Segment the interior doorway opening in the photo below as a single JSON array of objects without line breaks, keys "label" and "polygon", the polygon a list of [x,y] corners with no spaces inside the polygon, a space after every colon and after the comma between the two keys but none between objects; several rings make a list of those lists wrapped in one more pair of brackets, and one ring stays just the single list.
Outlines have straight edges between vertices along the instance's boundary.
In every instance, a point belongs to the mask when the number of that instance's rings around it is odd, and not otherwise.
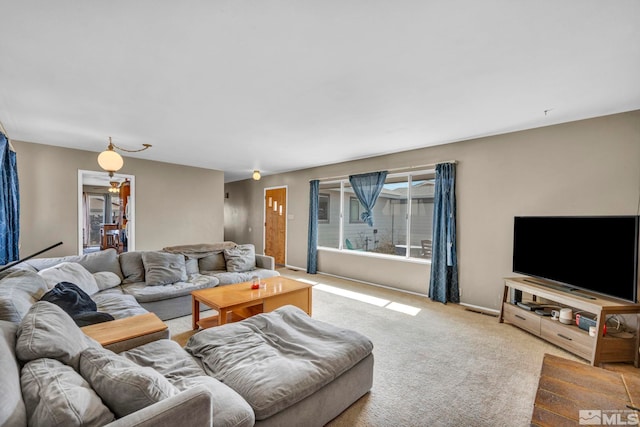
[{"label": "interior doorway opening", "polygon": [[79,170],[78,175],[78,254],[84,254],[112,248],[119,253],[135,250],[135,179],[134,175],[114,174],[112,178],[105,172]]}]

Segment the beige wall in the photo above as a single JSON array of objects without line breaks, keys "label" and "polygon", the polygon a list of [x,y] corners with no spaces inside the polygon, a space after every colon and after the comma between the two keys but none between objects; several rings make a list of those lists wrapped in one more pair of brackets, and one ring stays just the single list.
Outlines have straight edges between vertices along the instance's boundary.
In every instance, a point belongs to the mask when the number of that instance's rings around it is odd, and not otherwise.
[{"label": "beige wall", "polygon": [[[154,250],[170,245],[222,241],[224,219],[223,201],[224,172],[125,157],[125,166],[118,172],[135,176],[136,193],[135,210],[136,231],[135,242],[137,250]],[[78,243],[78,202],[77,197],[78,169],[100,171],[96,160],[99,153],[17,141],[11,141],[17,152],[21,210],[20,221],[21,225],[20,254],[23,257],[63,240],[63,245],[47,252],[41,256],[63,256],[77,253]]]},{"label": "beige wall", "polygon": [[[637,215],[640,193],[640,111],[626,113],[456,143],[265,177],[257,182],[249,180],[226,184],[225,190],[230,196],[225,201],[225,240],[255,243],[258,253],[262,250],[263,195],[265,187],[288,186],[289,207],[287,264],[294,267],[306,268],[306,261],[309,179],[412,166],[448,160],[457,160],[458,242],[460,283],[463,303],[495,309],[499,308],[502,292],[502,277],[511,275],[511,263],[513,216],[520,215]],[[319,271],[426,294],[428,290],[429,265],[360,257],[352,254],[321,251],[319,255]]]}]

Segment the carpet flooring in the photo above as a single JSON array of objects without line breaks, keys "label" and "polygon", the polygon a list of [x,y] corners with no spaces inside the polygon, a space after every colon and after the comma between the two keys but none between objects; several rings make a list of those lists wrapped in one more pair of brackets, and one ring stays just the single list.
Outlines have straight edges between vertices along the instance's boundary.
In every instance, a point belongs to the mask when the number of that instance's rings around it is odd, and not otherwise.
[{"label": "carpet flooring", "polygon": [[[323,275],[312,275],[288,269],[280,269],[281,275],[314,283],[312,317],[336,325],[356,330],[370,338],[374,345],[374,378],[372,390],[330,423],[329,427],[445,426],[529,426],[543,355],[549,353],[573,360],[584,361],[563,350],[508,324],[499,324],[497,317],[468,310],[461,305],[434,303],[427,298]],[[191,334],[191,315],[167,321],[173,338],[183,345]]]}]

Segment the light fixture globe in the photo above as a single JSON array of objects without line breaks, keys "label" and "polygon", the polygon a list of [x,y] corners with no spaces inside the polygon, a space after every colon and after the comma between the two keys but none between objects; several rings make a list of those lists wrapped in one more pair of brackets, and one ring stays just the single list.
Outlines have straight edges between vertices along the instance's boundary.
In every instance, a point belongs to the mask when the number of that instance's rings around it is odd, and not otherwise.
[{"label": "light fixture globe", "polygon": [[109,172],[110,176],[113,176],[113,173],[118,171],[123,167],[124,163],[123,157],[112,149],[111,145],[108,149],[99,154],[97,161],[100,167],[105,170]]},{"label": "light fixture globe", "polygon": [[258,180],[260,180],[261,176],[260,172],[258,170],[254,170],[253,173],[252,178],[257,181]]}]

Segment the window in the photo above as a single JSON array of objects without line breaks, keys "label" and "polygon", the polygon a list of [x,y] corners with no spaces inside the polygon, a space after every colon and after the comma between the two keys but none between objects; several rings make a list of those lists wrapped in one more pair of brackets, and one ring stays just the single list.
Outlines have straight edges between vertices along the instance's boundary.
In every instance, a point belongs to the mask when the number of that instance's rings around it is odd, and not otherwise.
[{"label": "window", "polygon": [[349,223],[364,223],[361,219],[361,209],[362,207],[357,197],[350,197],[349,206]]},{"label": "window", "polygon": [[318,223],[329,223],[330,221],[329,215],[330,205],[330,194],[319,194],[318,217]]},{"label": "window", "polygon": [[[409,258],[431,259],[431,252],[423,248],[430,247],[432,238],[433,203],[435,171],[422,171],[410,173],[389,174],[373,210],[374,224],[372,228],[360,219],[363,209],[348,181],[344,180],[320,183],[321,197],[319,207],[318,246],[367,253],[378,253]],[[327,199],[326,209],[323,213],[322,196]],[[322,220],[323,216],[332,220]]]}]

